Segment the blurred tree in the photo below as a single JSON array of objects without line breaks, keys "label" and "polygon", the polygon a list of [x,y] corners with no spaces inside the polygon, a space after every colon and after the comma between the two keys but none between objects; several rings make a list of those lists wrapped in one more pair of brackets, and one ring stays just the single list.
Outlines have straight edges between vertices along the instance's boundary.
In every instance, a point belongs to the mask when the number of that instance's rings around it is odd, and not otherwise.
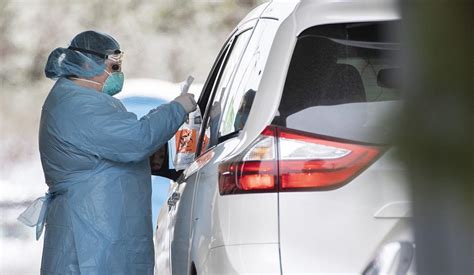
[{"label": "blurred tree", "polygon": [[155,15],[156,26],[158,31],[168,32],[179,31],[180,29],[188,27],[197,21],[197,18],[207,17],[212,19],[209,23],[209,27],[214,30],[221,29],[231,29],[253,8],[262,3],[267,2],[260,0],[232,0],[210,1],[169,0],[165,0],[163,4],[157,7],[158,11]]},{"label": "blurred tree", "polygon": [[18,50],[14,42],[10,39],[11,35],[11,30],[15,19],[16,13],[10,3],[1,1],[0,4],[0,58],[1,62],[0,71],[0,82],[1,88],[8,83],[5,82],[10,82],[10,78],[7,75],[16,69],[11,67],[6,64],[10,64],[11,58]]},{"label": "blurred tree", "polygon": [[45,14],[43,9],[38,9],[34,11],[28,23],[35,22],[35,26],[42,26],[42,31],[36,33],[28,37],[29,43],[21,45],[29,58],[29,61],[24,76],[28,82],[37,82],[44,79],[44,67],[46,60],[46,58],[52,50],[63,43],[60,39],[59,33],[63,31],[64,26],[51,19],[52,18],[58,17],[72,13],[67,5],[52,5],[48,7],[48,14]]},{"label": "blurred tree", "polygon": [[409,170],[409,175],[413,190],[415,234],[417,250],[416,258],[418,274],[424,275],[445,274],[474,275],[474,84],[474,69],[473,2],[467,0],[447,1],[403,0],[401,4],[404,17],[404,42],[407,50],[405,54],[405,109],[401,116],[400,141],[403,158]]},{"label": "blurred tree", "polygon": [[13,86],[44,81],[43,67],[50,51],[56,47],[66,47],[73,36],[81,31],[92,29],[109,33],[118,39],[127,54],[123,69],[128,77],[153,77],[165,80],[180,81],[189,73],[193,73],[199,81],[204,81],[210,67],[224,39],[235,26],[250,10],[263,1],[259,0],[230,0],[214,1],[168,0],[156,1],[134,0],[110,0],[68,1],[46,0],[25,1],[3,0],[0,4],[0,56],[2,60],[0,71],[0,80]]},{"label": "blurred tree", "polygon": [[172,47],[167,58],[167,65],[173,81],[180,81],[186,77],[185,72],[192,72],[197,69],[194,62],[190,62],[190,57],[197,53],[200,53],[202,48],[211,47],[216,49],[212,57],[212,61],[221,45],[228,34],[247,13],[259,4],[266,2],[261,0],[242,0],[238,1],[234,0],[206,1],[171,0],[162,1],[156,7],[153,19],[157,34],[163,36],[168,37],[171,41]]}]

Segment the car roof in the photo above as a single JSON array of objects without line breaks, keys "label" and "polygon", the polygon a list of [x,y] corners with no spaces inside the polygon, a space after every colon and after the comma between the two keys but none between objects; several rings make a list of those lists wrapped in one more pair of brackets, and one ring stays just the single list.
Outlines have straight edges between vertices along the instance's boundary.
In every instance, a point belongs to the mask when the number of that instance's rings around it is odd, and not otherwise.
[{"label": "car roof", "polygon": [[257,7],[253,10],[238,24],[237,28],[249,21],[261,18],[270,18],[282,21],[290,19],[295,21],[297,28],[294,32],[298,34],[310,27],[317,25],[336,23],[380,21],[395,20],[400,18],[400,14],[396,0],[296,0],[273,0]]}]

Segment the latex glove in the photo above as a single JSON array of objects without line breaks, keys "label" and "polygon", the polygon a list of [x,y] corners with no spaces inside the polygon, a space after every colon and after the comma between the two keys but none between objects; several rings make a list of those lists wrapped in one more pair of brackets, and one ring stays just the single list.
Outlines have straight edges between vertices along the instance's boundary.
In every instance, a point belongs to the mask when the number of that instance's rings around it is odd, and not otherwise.
[{"label": "latex glove", "polygon": [[188,93],[183,93],[174,99],[174,101],[178,102],[183,107],[186,112],[186,113],[190,113],[196,110],[197,108],[197,104],[194,98],[194,94]]}]

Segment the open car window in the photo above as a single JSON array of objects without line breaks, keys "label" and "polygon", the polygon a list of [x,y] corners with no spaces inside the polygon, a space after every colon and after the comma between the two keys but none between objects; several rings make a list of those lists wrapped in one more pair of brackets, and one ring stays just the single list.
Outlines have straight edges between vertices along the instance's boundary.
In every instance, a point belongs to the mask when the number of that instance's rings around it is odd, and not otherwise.
[{"label": "open car window", "polygon": [[261,19],[257,24],[255,29],[239,64],[232,82],[229,88],[229,94],[225,103],[219,127],[218,134],[219,142],[236,135],[245,125],[259,87],[260,81],[262,77],[273,40],[275,34],[278,26],[275,20],[269,19]]},{"label": "open car window", "polygon": [[216,76],[212,90],[204,117],[203,129],[201,129],[200,139],[197,152],[198,155],[217,144],[217,134],[218,127],[222,114],[222,106],[226,101],[229,94],[228,89],[238,64],[252,32],[250,28],[236,35],[229,43],[227,52],[225,56],[219,71]]}]

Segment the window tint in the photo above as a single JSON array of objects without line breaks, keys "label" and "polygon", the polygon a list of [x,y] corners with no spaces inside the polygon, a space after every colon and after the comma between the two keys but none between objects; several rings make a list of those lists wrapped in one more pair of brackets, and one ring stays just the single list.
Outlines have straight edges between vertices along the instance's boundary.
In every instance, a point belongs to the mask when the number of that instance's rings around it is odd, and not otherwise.
[{"label": "window tint", "polygon": [[230,51],[227,56],[227,59],[224,64],[219,73],[218,79],[214,86],[214,94],[212,102],[210,106],[210,110],[206,112],[206,127],[204,136],[201,145],[202,147],[200,151],[203,152],[207,149],[217,144],[217,131],[222,112],[222,106],[229,94],[228,89],[231,82],[231,78],[236,68],[242,54],[247,44],[249,38],[251,34],[251,30],[250,29],[241,33],[231,42],[232,44]]},{"label": "window tint", "polygon": [[239,65],[229,90],[229,95],[224,105],[224,109],[219,128],[218,137],[223,137],[241,130],[245,124],[261,79],[264,68],[277,27],[274,20],[260,20],[255,29]]},{"label": "window tint", "polygon": [[387,143],[391,134],[392,126],[390,122],[390,115],[399,109],[399,84],[400,66],[397,61],[399,45],[396,38],[386,34],[394,34],[397,27],[398,22],[379,22],[373,23],[339,24],[314,27],[302,33],[298,39],[290,65],[279,109],[279,115],[275,117],[273,124],[312,133],[371,143]]}]

